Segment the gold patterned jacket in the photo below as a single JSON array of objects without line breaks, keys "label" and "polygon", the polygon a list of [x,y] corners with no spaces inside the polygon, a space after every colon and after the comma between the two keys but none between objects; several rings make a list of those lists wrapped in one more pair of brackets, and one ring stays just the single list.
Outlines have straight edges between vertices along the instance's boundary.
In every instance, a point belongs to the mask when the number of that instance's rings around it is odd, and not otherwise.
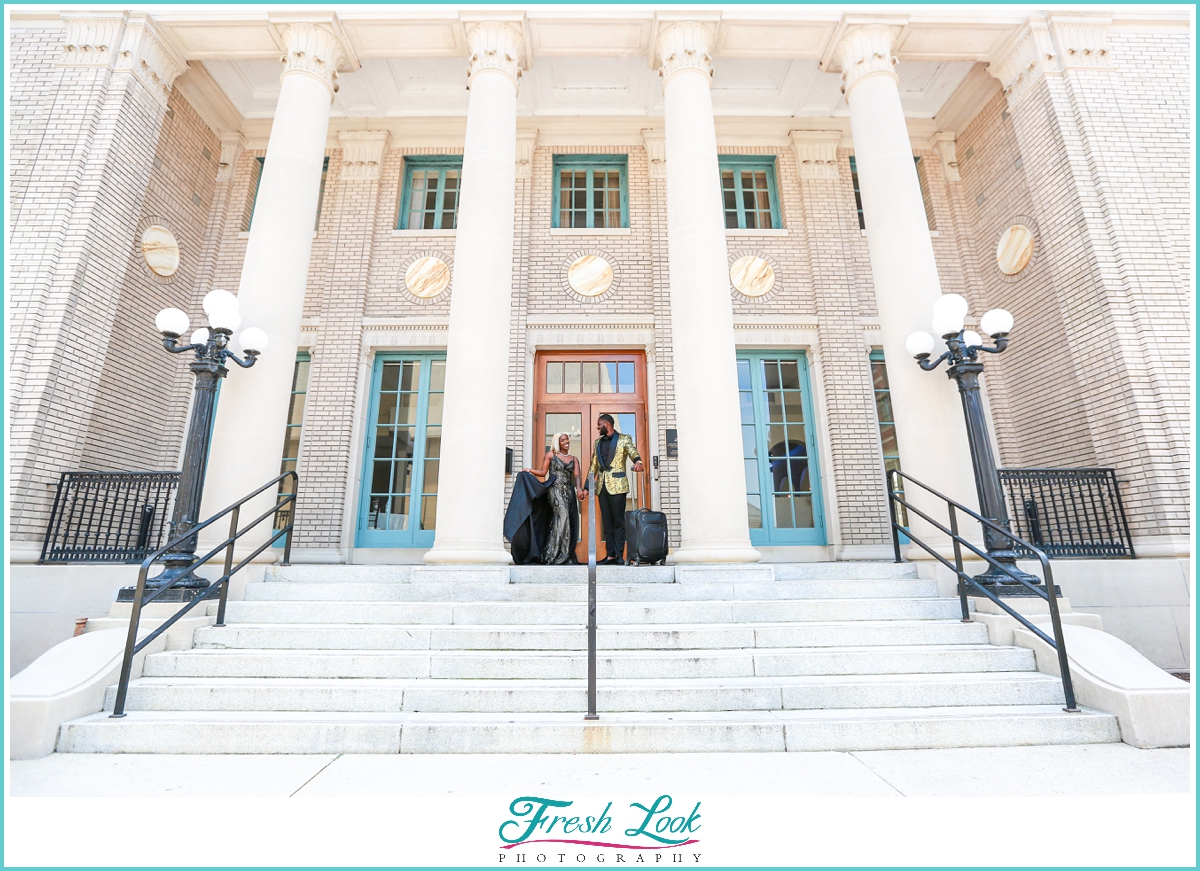
[{"label": "gold patterned jacket", "polygon": [[593,446],[592,461],[588,474],[590,479],[600,474],[602,487],[610,494],[629,493],[630,487],[626,472],[627,460],[633,464],[641,460],[631,436],[618,433],[612,461],[608,472],[602,472],[599,454],[599,443],[600,439],[596,439]]}]

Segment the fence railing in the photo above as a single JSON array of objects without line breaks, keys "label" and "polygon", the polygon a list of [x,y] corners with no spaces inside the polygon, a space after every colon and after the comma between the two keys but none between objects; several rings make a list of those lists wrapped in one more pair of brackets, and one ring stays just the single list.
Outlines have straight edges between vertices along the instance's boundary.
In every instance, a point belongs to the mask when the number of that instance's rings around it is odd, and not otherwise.
[{"label": "fence railing", "polygon": [[42,563],[98,562],[103,563],[137,563],[158,548],[168,528],[172,502],[179,482],[180,472],[93,472],[74,471],[61,473],[40,559]]},{"label": "fence railing", "polygon": [[[887,491],[895,562],[902,563],[900,535],[905,533],[911,542],[956,574],[963,622],[971,622],[967,589],[973,588],[971,595],[980,595],[987,598],[1056,651],[1067,711],[1078,712],[1070,671],[1058,604],[1058,594],[1048,556],[1038,548],[1018,537],[1004,527],[986,518],[908,475],[895,469],[885,472],[885,487]],[[1052,637],[964,570],[963,547],[994,569],[1001,572],[1047,602],[1051,627]],[[1008,566],[998,561],[960,534],[958,523],[959,512],[979,522],[984,528],[1002,536],[1015,547],[1023,547],[1039,561],[1044,584],[1034,584]],[[906,508],[910,517],[917,516],[950,539],[954,560],[950,561],[932,546],[901,526],[897,519],[898,508]],[[911,504],[903,494],[921,492],[935,498],[946,506],[949,525],[945,526],[927,513]],[[902,490],[903,482],[908,482],[914,486]]]},{"label": "fence railing", "polygon": [[[267,519],[274,518],[281,510],[294,510],[298,477],[296,472],[290,471],[281,475],[159,548],[142,561],[135,590],[126,643],[112,717],[125,717],[124,707],[131,677],[133,658],[143,649],[199,604],[218,598],[216,627],[224,624],[230,578],[282,537],[285,541],[282,565],[289,565],[293,525],[289,524],[273,531],[266,541],[235,565],[234,546],[241,537]],[[228,538],[192,562],[192,568],[198,568],[224,550],[224,570],[221,576],[140,641],[137,640],[141,614],[145,607],[185,578],[182,574],[147,594],[147,575],[154,562],[226,515],[231,516]],[[291,479],[292,486],[290,493],[278,494],[276,504],[244,526],[240,526],[240,511],[242,506],[263,492],[279,485],[284,479]]]},{"label": "fence railing", "polygon": [[[1015,468],[998,470],[1009,501],[1012,528],[1018,536],[1054,558],[1134,558],[1135,554],[1115,472],[1112,468]],[[1018,553],[1032,557],[1032,552],[1018,545]]]}]

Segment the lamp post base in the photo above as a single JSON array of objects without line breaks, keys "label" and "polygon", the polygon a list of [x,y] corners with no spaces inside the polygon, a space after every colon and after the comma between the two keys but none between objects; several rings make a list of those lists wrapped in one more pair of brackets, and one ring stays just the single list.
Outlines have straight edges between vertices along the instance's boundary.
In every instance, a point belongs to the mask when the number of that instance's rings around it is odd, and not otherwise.
[{"label": "lamp post base", "polygon": [[[158,576],[146,579],[145,594],[149,596],[166,586],[173,583],[171,588],[156,598],[154,602],[188,602],[200,595],[210,586],[211,582],[192,573],[193,561],[189,559],[184,563],[168,564]],[[119,589],[116,602],[134,602],[136,593],[136,585]]]},{"label": "lamp post base", "polygon": [[[974,580],[986,588],[994,595],[1002,597],[1032,597],[1040,595],[1035,590],[1021,583],[1011,575],[1016,575],[1035,587],[1045,589],[1042,579],[1019,569],[1014,562],[1010,563],[1006,560],[1000,560],[1012,573],[1010,574],[992,566],[984,573],[973,577]],[[978,590],[970,589],[967,596],[983,596]],[[1055,586],[1055,594],[1060,596],[1060,590]]]}]

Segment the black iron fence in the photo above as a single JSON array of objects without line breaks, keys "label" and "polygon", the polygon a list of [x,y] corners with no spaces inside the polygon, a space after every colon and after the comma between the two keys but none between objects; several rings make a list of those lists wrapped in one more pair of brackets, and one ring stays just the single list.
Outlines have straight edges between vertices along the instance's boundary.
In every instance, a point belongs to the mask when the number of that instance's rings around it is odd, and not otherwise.
[{"label": "black iron fence", "polygon": [[[1051,557],[1118,558],[1135,558],[1134,550],[1114,468],[1043,468],[1039,469],[1000,469],[999,475],[1009,500],[1012,528],[1016,535],[1034,545]],[[1016,547],[1024,556],[1034,556],[1028,549]]]},{"label": "black iron fence", "polygon": [[158,549],[168,529],[171,505],[179,480],[179,472],[75,472],[64,472],[59,482],[40,559],[42,563],[96,562],[101,563],[140,563],[149,554]]}]

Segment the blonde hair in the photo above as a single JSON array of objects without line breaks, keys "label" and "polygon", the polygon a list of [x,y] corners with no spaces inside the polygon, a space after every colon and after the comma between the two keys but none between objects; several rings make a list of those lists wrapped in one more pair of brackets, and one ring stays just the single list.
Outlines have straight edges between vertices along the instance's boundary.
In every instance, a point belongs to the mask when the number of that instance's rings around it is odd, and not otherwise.
[{"label": "blonde hair", "polygon": [[565,432],[559,432],[554,434],[552,445],[550,449],[551,453],[558,453],[560,446],[560,440],[564,437],[570,438],[569,434]]}]

